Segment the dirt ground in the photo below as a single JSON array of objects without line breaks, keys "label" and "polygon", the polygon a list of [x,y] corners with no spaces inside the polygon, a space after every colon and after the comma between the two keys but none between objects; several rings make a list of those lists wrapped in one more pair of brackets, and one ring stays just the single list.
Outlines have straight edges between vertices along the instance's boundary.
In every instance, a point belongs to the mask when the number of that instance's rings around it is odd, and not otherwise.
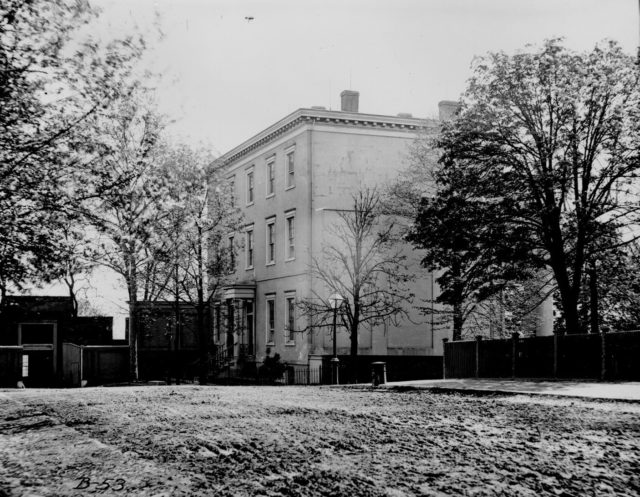
[{"label": "dirt ground", "polygon": [[0,497],[85,495],[226,496],[258,495],[267,496],[327,495],[406,496],[474,495],[561,496],[640,495],[640,404],[576,401],[554,398],[453,395],[427,392],[316,387],[241,387],[163,386],[50,390],[0,391]]}]

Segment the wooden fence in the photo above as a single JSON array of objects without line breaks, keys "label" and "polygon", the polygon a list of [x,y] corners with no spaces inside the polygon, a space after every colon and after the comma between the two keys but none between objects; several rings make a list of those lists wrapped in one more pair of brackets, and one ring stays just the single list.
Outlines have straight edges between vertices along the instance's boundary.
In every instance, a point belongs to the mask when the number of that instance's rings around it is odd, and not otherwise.
[{"label": "wooden fence", "polygon": [[485,340],[479,337],[474,341],[463,341],[451,342],[444,340],[444,363],[443,368],[445,378],[498,378],[502,377],[523,378],[558,378],[614,380],[640,380],[640,332],[616,332],[599,334],[559,335],[521,338],[515,333],[511,339],[499,339]]}]

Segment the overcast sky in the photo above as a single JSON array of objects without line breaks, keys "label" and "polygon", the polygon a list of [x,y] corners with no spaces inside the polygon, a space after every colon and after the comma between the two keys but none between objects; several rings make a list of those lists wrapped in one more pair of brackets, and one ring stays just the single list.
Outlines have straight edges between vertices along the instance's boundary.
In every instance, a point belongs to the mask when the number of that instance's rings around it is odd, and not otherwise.
[{"label": "overcast sky", "polygon": [[640,15],[637,0],[257,0],[91,0],[104,9],[99,28],[112,34],[135,23],[142,32],[150,32],[157,10],[164,39],[154,45],[146,60],[164,75],[160,96],[162,109],[177,121],[170,130],[191,142],[205,141],[222,154],[296,109],[316,105],[339,109],[339,92],[346,88],[360,91],[360,111],[393,115],[404,111],[419,117],[436,116],[438,100],[457,99],[464,88],[473,57],[491,51],[512,52],[551,37],[564,37],[569,48],[588,51],[599,41],[609,37],[618,41],[628,53],[634,53],[639,45]]}]

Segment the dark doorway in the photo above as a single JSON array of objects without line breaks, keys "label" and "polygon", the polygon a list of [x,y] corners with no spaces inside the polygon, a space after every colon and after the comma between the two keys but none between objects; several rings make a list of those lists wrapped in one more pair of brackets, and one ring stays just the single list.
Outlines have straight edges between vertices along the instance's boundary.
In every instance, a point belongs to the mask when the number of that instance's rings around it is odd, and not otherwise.
[{"label": "dark doorway", "polygon": [[27,350],[22,357],[22,375],[25,386],[30,387],[47,387],[53,385],[54,381],[53,354],[53,350]]}]

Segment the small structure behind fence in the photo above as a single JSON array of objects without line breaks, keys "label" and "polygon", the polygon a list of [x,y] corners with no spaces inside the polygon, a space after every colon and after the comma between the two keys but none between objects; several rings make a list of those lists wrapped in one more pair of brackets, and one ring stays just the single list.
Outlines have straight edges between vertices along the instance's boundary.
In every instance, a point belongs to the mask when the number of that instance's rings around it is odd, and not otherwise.
[{"label": "small structure behind fence", "polygon": [[559,378],[615,380],[640,380],[640,332],[616,332],[596,334],[573,334],[520,338],[516,332],[511,339],[484,340],[480,336],[474,341],[448,342],[445,338],[444,349],[444,378],[498,378],[502,377],[523,378]]},{"label": "small structure behind fence", "polygon": [[75,387],[89,385],[96,385],[126,381],[128,377],[129,365],[129,346],[81,346],[69,343],[63,343],[63,382],[65,386]]}]

